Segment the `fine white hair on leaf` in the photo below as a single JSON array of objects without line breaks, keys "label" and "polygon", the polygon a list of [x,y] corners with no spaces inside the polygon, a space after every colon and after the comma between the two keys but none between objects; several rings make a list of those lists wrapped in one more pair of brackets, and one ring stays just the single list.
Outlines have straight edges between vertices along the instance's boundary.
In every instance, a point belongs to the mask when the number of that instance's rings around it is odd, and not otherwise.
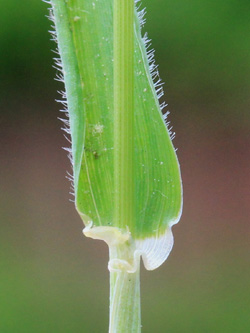
[{"label": "fine white hair on leaf", "polygon": [[[146,31],[142,37],[142,38],[146,51],[148,61],[149,69],[150,74],[154,85],[156,94],[159,102],[160,110],[163,111],[163,109],[168,105],[164,102],[161,102],[160,99],[164,96],[164,92],[163,88],[164,82],[161,80],[158,69],[158,65],[155,62],[155,51],[152,47],[151,38],[150,40]],[[141,0],[135,0],[135,4],[140,25],[141,31],[144,26],[146,22],[145,16],[146,12],[145,8],[141,9],[142,4]],[[169,126],[169,121],[167,121],[167,117],[171,113],[168,111],[164,113],[162,112],[163,119],[165,123],[169,133],[171,140],[173,140],[175,136],[175,134]]]},{"label": "fine white hair on leaf", "polygon": [[[145,48],[148,60],[149,70],[158,100],[163,119],[167,127],[171,140],[175,137],[175,134],[170,127],[168,119],[169,111],[163,113],[163,111],[167,105],[165,101],[161,102],[160,99],[163,97],[164,93],[163,87],[164,83],[161,79],[158,70],[158,66],[155,62],[155,51],[152,47],[151,39],[148,38],[148,34],[146,32],[142,38]],[[64,123],[64,127],[61,129],[68,135],[64,135],[67,141],[71,142],[71,135],[69,123],[69,116],[67,106],[67,100],[65,91],[61,91],[58,93],[62,96],[62,100],[55,100],[63,105],[64,109],[60,110],[61,112],[65,113],[66,119],[58,118]],[[60,82],[64,84],[64,72],[59,51],[58,46],[53,51],[57,56],[53,58],[54,62],[53,68],[55,68],[57,72],[56,75],[55,80]],[[58,45],[57,35],[55,25],[55,20],[53,14],[51,0],[44,0],[42,1],[50,5],[48,18],[52,23],[49,32],[51,35],[51,40],[55,42]],[[141,0],[135,0],[135,4],[138,18],[140,23],[140,28],[142,29],[146,22],[145,16],[146,12],[146,8],[141,8],[142,4]],[[70,160],[72,167],[73,163],[72,151],[70,147],[63,148],[68,152],[68,156]],[[74,188],[74,183],[71,177],[71,183]]]},{"label": "fine white hair on leaf", "polygon": [[[68,105],[67,100],[66,93],[63,89],[57,92],[61,97],[61,99],[57,99],[55,100],[63,105],[63,109],[60,110],[60,112],[64,113],[66,118],[62,118],[58,117],[59,120],[63,122],[63,127],[61,128],[64,133],[65,138],[70,145],[70,147],[62,147],[68,153],[67,155],[70,161],[71,165],[71,173],[67,172],[66,178],[70,181],[70,194],[75,196],[74,182],[73,171],[73,163],[71,135],[69,119]],[[51,36],[51,40],[57,44],[56,48],[52,52],[57,55],[54,58],[53,56],[54,64],[52,67],[56,69],[55,80],[64,84],[65,84],[64,77],[64,71],[62,63],[58,46],[58,42],[56,30],[55,25],[55,21],[52,8],[52,4],[50,0],[44,0],[42,1],[50,5],[49,11],[49,15],[47,17],[52,23],[49,32]],[[71,202],[75,200],[70,199]],[[64,88],[65,90],[65,85]]]}]

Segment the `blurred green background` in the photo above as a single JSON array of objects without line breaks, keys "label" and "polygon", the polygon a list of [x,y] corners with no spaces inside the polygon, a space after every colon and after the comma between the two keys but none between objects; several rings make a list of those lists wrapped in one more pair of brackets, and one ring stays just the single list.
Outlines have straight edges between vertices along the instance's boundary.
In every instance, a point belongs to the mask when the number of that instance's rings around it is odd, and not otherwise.
[{"label": "blurred green background", "polygon": [[[173,333],[198,332],[250,332],[250,225],[250,113],[250,0],[189,0],[144,0],[143,4],[147,6],[147,23],[145,28],[152,40],[166,92],[165,99],[169,103],[170,119],[177,135],[174,141],[182,169],[184,188],[184,208],[182,220],[174,229],[175,246],[167,262],[156,271],[148,272],[142,268],[142,300],[143,332],[169,332]],[[60,130],[61,124],[57,119],[60,107],[55,101],[62,86],[55,80],[51,49],[55,49],[48,33],[50,23],[47,19],[47,5],[39,0],[0,0],[1,19],[0,24],[0,138],[0,333],[59,332],[108,332],[108,273],[107,268],[108,252],[104,243],[84,238],[81,232],[83,226],[69,199],[69,184],[65,177],[65,171],[70,169],[69,161],[61,147],[67,144]]]}]

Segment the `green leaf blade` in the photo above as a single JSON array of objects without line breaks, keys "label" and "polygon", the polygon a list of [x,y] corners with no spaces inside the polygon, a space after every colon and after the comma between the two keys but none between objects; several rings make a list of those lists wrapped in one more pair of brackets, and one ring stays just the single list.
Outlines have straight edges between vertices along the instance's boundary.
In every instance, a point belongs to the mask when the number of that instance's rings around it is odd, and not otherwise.
[{"label": "green leaf blade", "polygon": [[[134,111],[132,164],[130,172],[134,179],[132,199],[134,217],[129,221],[117,221],[115,204],[117,193],[115,159],[115,146],[118,150],[115,140],[114,121],[114,91],[113,36],[113,1],[52,0],[57,31],[62,31],[69,41],[67,45],[58,34],[58,42],[63,64],[71,130],[75,196],[76,207],[85,224],[95,227],[116,227],[124,230],[128,227],[131,237],[136,243],[137,250],[144,253],[144,262],[148,269],[153,269],[159,266],[165,259],[172,247],[173,241],[171,226],[179,221],[182,208],[182,188],[179,165],[173,145],[162,116],[160,107],[153,81],[151,77],[145,45],[141,37],[138,15],[135,12],[134,41]],[[60,15],[67,15],[68,23],[63,30],[60,26]],[[75,79],[70,81],[66,78],[69,73],[75,73]],[[66,54],[73,54],[74,62],[67,58]],[[57,10],[58,6],[64,8],[61,12]],[[75,84],[78,88],[73,89]]]},{"label": "green leaf blade", "polygon": [[137,204],[137,234],[136,238],[152,237],[154,235],[160,235],[164,233],[167,227],[172,225],[178,220],[182,206],[182,189],[179,164],[176,155],[169,133],[166,128],[160,108],[154,84],[152,80],[146,55],[146,49],[140,35],[140,30],[137,23],[136,32],[137,38],[136,40],[137,44],[135,57],[136,68],[135,95],[137,96],[136,103],[136,115],[135,119],[136,127],[136,149],[135,153],[136,163],[136,179],[141,179],[136,182]]}]

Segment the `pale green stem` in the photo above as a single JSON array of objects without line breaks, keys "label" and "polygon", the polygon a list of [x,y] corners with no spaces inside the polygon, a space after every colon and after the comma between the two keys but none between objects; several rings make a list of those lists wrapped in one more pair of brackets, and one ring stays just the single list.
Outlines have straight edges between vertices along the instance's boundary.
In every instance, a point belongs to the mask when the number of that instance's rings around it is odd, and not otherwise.
[{"label": "pale green stem", "polygon": [[[123,229],[130,228],[134,221],[134,189],[133,166],[134,144],[133,132],[134,120],[134,0],[114,0],[114,144],[115,188],[115,200],[114,204],[115,214],[114,218],[116,225]],[[140,281],[139,264],[134,262],[134,247],[130,244],[124,244],[115,246],[110,248],[110,263],[114,261],[118,262],[118,271],[110,271],[110,320],[109,333],[137,333],[141,331],[140,297]],[[135,273],[128,273],[126,269],[126,262],[136,266]]]},{"label": "pale green stem", "polygon": [[117,263],[116,266],[120,270],[116,272],[110,271],[110,314],[109,333],[137,333],[141,332],[141,320],[140,297],[140,267],[139,262],[140,258],[138,257],[134,263],[136,268],[134,273],[128,273],[126,269],[126,262],[124,266],[123,260],[128,261],[130,256],[132,260],[133,253],[131,252],[131,257],[127,251],[123,251],[126,244],[110,248],[110,263],[118,258],[122,258],[121,263]]}]

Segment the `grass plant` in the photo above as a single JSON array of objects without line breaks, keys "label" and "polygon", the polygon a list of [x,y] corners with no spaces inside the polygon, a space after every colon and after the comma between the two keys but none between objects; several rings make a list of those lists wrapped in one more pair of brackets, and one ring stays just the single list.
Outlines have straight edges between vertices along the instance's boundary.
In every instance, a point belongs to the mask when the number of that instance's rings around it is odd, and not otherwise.
[{"label": "grass plant", "polygon": [[182,189],[179,165],[172,142],[173,134],[168,127],[166,105],[160,101],[163,95],[162,83],[154,59],[154,51],[150,49],[150,41],[147,36],[141,37],[141,27],[144,23],[145,10],[140,10],[140,1],[128,0],[51,0],[50,16],[54,28],[51,32],[58,45],[56,66],[59,71],[57,78],[65,84],[65,92],[61,93],[66,116],[64,130],[70,137],[71,146],[68,150],[72,164],[73,174],[69,177],[72,183],[75,205],[85,225],[83,232],[86,236],[105,241],[109,247],[110,259],[108,265],[110,273],[110,323],[109,332],[141,332],[139,268],[141,256],[147,269],[152,270],[158,267],[166,260],[173,246],[172,225],[178,222],[182,208]]}]

